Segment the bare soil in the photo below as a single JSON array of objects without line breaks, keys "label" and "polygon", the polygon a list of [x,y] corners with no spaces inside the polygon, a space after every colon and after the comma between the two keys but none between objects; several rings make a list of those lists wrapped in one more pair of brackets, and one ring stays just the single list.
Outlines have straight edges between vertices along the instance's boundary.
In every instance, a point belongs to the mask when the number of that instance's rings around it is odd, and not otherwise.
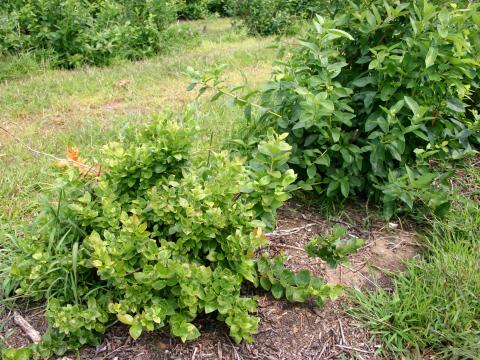
[{"label": "bare soil", "polygon": [[[351,306],[347,295],[320,308],[312,304],[298,305],[276,300],[268,294],[254,288],[245,290],[246,294],[258,296],[258,316],[262,319],[253,344],[234,344],[228,336],[228,328],[213,317],[203,316],[196,323],[203,335],[197,340],[183,344],[165,331],[144,334],[136,342],[129,337],[127,328],[119,325],[111,328],[100,346],[83,348],[80,353],[80,359],[110,360],[171,360],[230,359],[234,360],[261,359],[281,360],[326,359],[384,359],[376,353],[380,345],[370,333],[347,314],[346,309]],[[273,254],[284,252],[288,257],[287,266],[293,270],[308,269],[315,275],[324,277],[326,281],[366,291],[381,287],[391,291],[389,273],[403,270],[403,260],[415,256],[418,252],[414,229],[398,223],[386,223],[376,218],[364,208],[357,209],[351,206],[334,216],[322,216],[314,209],[293,200],[278,212],[278,229],[269,236],[271,241],[268,251]],[[348,228],[349,234],[365,239],[365,244],[360,251],[351,256],[349,265],[331,269],[321,260],[309,258],[303,249],[304,245],[316,234],[325,232],[336,224],[341,224]],[[14,323],[10,312],[5,310],[0,328],[0,339],[9,346],[27,345],[30,341]],[[46,328],[42,306],[21,312],[38,331],[43,332]],[[77,359],[76,355],[71,354],[57,359]]]}]

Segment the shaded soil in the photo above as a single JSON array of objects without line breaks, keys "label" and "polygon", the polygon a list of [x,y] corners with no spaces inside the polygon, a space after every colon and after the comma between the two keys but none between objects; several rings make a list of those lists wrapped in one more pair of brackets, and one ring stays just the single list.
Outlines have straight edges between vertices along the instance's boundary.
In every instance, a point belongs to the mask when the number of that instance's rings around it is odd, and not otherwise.
[{"label": "shaded soil", "polygon": [[[245,293],[258,295],[258,316],[262,319],[253,344],[234,344],[228,336],[228,327],[209,316],[200,317],[196,323],[203,335],[197,340],[184,344],[169,335],[167,331],[147,333],[134,342],[128,335],[128,328],[119,325],[111,328],[100,346],[83,348],[80,354],[81,359],[141,360],[168,359],[174,360],[195,359],[230,359],[234,360],[249,359],[293,360],[308,359],[384,359],[375,353],[381,346],[373,336],[346,313],[345,309],[350,306],[348,298],[344,297],[334,302],[328,302],[322,309],[310,304],[298,305],[276,300],[267,294],[255,289],[245,289]],[[364,209],[350,207],[328,220],[316,211],[298,202],[291,202],[279,211],[277,230],[269,235],[271,241],[268,251],[273,254],[284,252],[288,257],[287,266],[293,270],[308,269],[315,275],[324,277],[326,281],[341,284],[363,290],[370,290],[379,287],[392,290],[388,273],[403,270],[403,259],[412,257],[418,252],[414,229],[395,223],[388,224],[374,218]],[[308,258],[302,247],[315,235],[323,233],[338,223],[348,228],[349,235],[365,239],[365,244],[360,251],[350,257],[351,263],[331,270],[322,260]],[[3,315],[0,339],[9,346],[27,345],[29,341],[14,323],[7,310]],[[26,319],[40,332],[45,331],[46,325],[42,307],[23,312]],[[75,355],[67,356],[59,359],[76,359]]]}]

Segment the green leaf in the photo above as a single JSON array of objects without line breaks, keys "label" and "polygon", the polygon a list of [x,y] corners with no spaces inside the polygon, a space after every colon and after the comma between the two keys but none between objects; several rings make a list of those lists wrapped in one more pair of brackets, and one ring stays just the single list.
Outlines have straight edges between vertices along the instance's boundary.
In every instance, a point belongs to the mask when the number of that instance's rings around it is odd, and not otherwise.
[{"label": "green leaf", "polygon": [[412,111],[415,114],[413,115],[417,115],[419,112],[419,106],[417,102],[412,98],[408,96],[404,96],[404,99],[408,106]]},{"label": "green leaf", "polygon": [[198,82],[192,82],[192,83],[188,85],[187,90],[188,91],[192,91],[198,84]]},{"label": "green leaf", "polygon": [[295,284],[299,286],[308,286],[310,282],[311,278],[310,273],[308,270],[303,270],[295,274]]},{"label": "green leaf", "polygon": [[273,284],[271,288],[271,292],[273,296],[275,299],[279,299],[283,297],[284,295],[284,287],[278,283],[274,284]]},{"label": "green leaf", "polygon": [[263,289],[267,291],[269,291],[272,285],[269,279],[264,277],[260,277],[260,284]]},{"label": "green leaf", "polygon": [[342,30],[338,29],[328,29],[327,32],[331,34],[337,35],[337,36],[346,38],[350,40],[354,40],[354,38],[348,33]]},{"label": "green leaf", "polygon": [[141,336],[143,328],[142,328],[141,324],[137,323],[135,323],[130,327],[129,332],[130,336],[134,339],[136,340],[137,339]]},{"label": "green leaf", "polygon": [[340,187],[342,195],[346,198],[349,196],[350,189],[350,185],[349,181],[347,177],[343,177],[340,183]]},{"label": "green leaf", "polygon": [[181,338],[182,342],[195,339],[199,337],[200,333],[198,329],[193,324],[186,322],[175,322],[171,324],[172,334]]},{"label": "green leaf", "polygon": [[341,129],[339,128],[332,128],[331,131],[333,143],[334,141],[335,143],[339,141],[341,136]]},{"label": "green leaf", "polygon": [[120,322],[127,325],[131,325],[132,324],[134,319],[133,318],[131,315],[127,314],[117,314],[117,317]]},{"label": "green leaf", "polygon": [[428,68],[434,64],[436,59],[438,55],[438,51],[437,48],[433,47],[430,47],[425,59],[425,64],[427,69]]},{"label": "green leaf", "polygon": [[316,159],[315,158],[315,163],[319,165],[322,165],[328,167],[330,166],[330,158],[328,154],[326,153],[324,153]]},{"label": "green leaf", "polygon": [[447,100],[447,107],[452,110],[458,113],[465,113],[465,108],[464,104],[457,98],[451,97],[448,99]]},{"label": "green leaf", "polygon": [[336,191],[340,185],[339,181],[331,180],[327,188],[327,197],[329,197],[336,192]]},{"label": "green leaf", "polygon": [[374,84],[375,82],[375,78],[372,76],[366,76],[368,77],[363,77],[355,80],[355,81],[352,82],[352,86],[353,85],[357,87],[364,87],[370,84]]},{"label": "green leaf", "polygon": [[291,302],[305,302],[307,297],[307,294],[301,289],[297,288],[293,286],[288,286],[285,290],[287,300]]},{"label": "green leaf", "polygon": [[32,354],[32,350],[29,348],[24,347],[26,348],[7,348],[2,351],[0,355],[3,355],[3,359],[6,360],[29,360]]}]

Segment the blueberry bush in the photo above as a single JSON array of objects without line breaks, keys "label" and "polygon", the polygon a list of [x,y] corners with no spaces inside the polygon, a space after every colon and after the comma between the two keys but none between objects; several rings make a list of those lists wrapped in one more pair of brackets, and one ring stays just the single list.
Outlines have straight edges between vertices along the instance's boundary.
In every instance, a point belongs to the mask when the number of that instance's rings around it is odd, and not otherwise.
[{"label": "blueberry bush", "polygon": [[23,51],[47,53],[57,65],[69,68],[82,64],[106,65],[117,59],[139,59],[153,54],[162,49],[163,33],[175,18],[177,5],[171,0],[9,0],[5,0],[0,3],[0,54],[12,54]]},{"label": "blueberry bush", "polygon": [[[292,153],[289,163],[299,176],[299,185],[306,190],[313,190],[329,198],[365,196],[383,204],[386,217],[412,210],[415,205],[425,206],[440,214],[448,210],[449,200],[442,186],[449,174],[449,164],[477,152],[480,141],[480,117],[478,110],[480,95],[480,26],[479,5],[471,3],[462,7],[456,4],[436,5],[427,1],[399,1],[392,5],[382,1],[373,1],[368,6],[345,2],[332,18],[317,16],[309,33],[291,52],[290,56],[275,68],[272,78],[260,93],[260,104],[254,104],[259,111],[246,132],[242,143],[251,144],[263,137],[266,129],[272,126],[279,132],[288,132]],[[202,76],[192,73],[195,83],[216,89],[218,95],[231,95],[239,105],[245,106],[247,117],[252,118],[252,94],[225,91],[217,74]]]},{"label": "blueberry bush", "polygon": [[275,227],[275,212],[289,197],[289,188],[296,178],[294,172],[286,166],[292,148],[285,141],[286,135],[269,134],[258,146],[249,159],[234,157],[226,151],[214,152],[193,151],[191,137],[198,135],[194,129],[164,118],[141,129],[129,129],[119,142],[109,143],[103,150],[101,168],[95,166],[95,171],[62,164],[54,190],[46,199],[34,225],[19,241],[20,254],[10,269],[11,279],[17,283],[15,295],[46,301],[50,329],[40,344],[25,349],[5,349],[4,359],[13,359],[25,353],[36,356],[50,356],[53,351],[59,354],[86,344],[96,344],[108,326],[116,320],[128,326],[130,335],[136,339],[145,331],[169,327],[171,333],[184,341],[196,338],[201,334],[193,322],[199,314],[213,314],[228,325],[231,337],[236,341],[251,341],[259,320],[254,314],[256,303],[255,298],[241,295],[241,287],[246,282],[297,302],[312,298],[321,305],[327,297],[336,297],[341,289],[329,285],[305,272],[297,274],[285,269],[283,257],[255,256],[268,243],[265,233]]}]

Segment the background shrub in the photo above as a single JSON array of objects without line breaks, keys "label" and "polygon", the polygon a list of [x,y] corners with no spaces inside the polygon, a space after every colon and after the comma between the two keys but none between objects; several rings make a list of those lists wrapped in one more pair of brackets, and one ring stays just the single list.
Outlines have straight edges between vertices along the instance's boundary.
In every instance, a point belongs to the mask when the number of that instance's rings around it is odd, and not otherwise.
[{"label": "background shrub", "polygon": [[274,124],[279,131],[288,131],[293,151],[290,163],[304,181],[305,189],[310,188],[310,184],[319,192],[329,197],[348,196],[362,194],[382,200],[387,217],[402,208],[411,209],[417,199],[440,211],[445,211],[448,202],[441,192],[431,192],[442,180],[432,167],[435,160],[456,160],[474,152],[480,141],[480,118],[478,114],[480,46],[478,4],[459,10],[455,4],[447,8],[420,1],[404,1],[391,6],[381,1],[376,1],[368,6],[358,6],[348,1],[334,19],[317,18],[310,34],[300,45],[283,67],[277,69],[263,94],[263,105],[274,110],[280,117],[265,113],[261,123]]},{"label": "background shrub", "polygon": [[[234,102],[244,107],[250,125],[239,135],[241,151],[245,151],[272,126],[279,132],[288,132],[292,153],[289,163],[299,176],[299,185],[306,190],[314,190],[329,198],[347,197],[361,195],[383,203],[385,216],[389,219],[394,213],[413,210],[415,204],[422,204],[442,215],[449,209],[449,201],[444,187],[450,163],[476,153],[480,142],[479,87],[480,45],[478,4],[469,4],[464,9],[455,4],[445,7],[422,1],[403,1],[391,6],[379,0],[367,6],[346,2],[343,7],[338,6],[333,20],[318,16],[309,34],[274,71],[273,79],[261,90],[261,104],[249,104],[250,92],[243,99],[234,94]],[[218,72],[214,72],[205,78],[192,73],[193,81],[218,90],[215,98],[239,90],[224,91]],[[252,105],[261,110],[256,119],[252,117]]]},{"label": "background shrub", "polygon": [[328,4],[325,1],[319,0],[240,0],[238,1],[230,1],[227,7],[231,14],[241,18],[249,33],[253,35],[259,35],[263,36],[267,35],[276,34],[289,33],[293,28],[294,23],[299,20],[312,18],[315,13],[322,12]]},{"label": "background shrub", "polygon": [[178,16],[181,18],[190,20],[201,19],[205,18],[209,12],[209,0],[182,0],[178,2]]},{"label": "background shrub", "polygon": [[229,5],[229,0],[209,0],[208,5],[208,9],[211,13],[215,13],[220,15],[223,16],[227,16],[232,14],[230,14]]},{"label": "background shrub", "polygon": [[101,65],[110,63],[114,59],[138,59],[155,53],[162,48],[161,35],[175,17],[175,4],[170,0],[17,0],[6,0],[0,6],[0,52],[5,53],[14,53],[23,50],[49,52],[53,54],[58,65],[65,67],[73,67],[79,64],[92,64]]}]

